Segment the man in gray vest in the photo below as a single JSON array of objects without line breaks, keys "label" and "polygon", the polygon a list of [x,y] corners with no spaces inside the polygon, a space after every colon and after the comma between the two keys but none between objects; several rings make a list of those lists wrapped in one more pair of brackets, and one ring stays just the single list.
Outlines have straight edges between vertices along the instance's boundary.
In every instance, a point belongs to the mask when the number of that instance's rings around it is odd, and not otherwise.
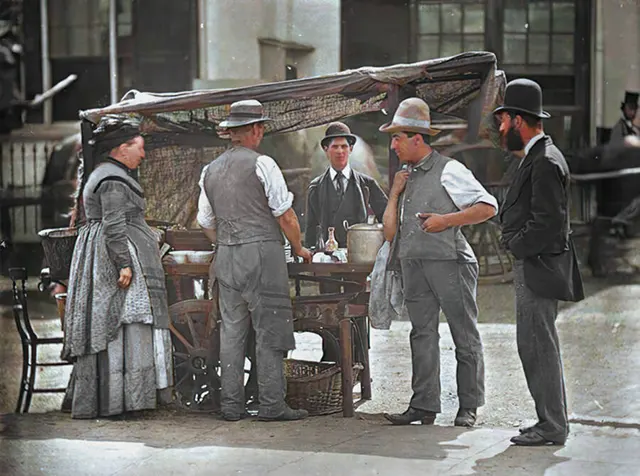
[{"label": "man in gray vest", "polygon": [[391,122],[380,127],[380,131],[392,134],[391,147],[408,169],[396,173],[383,219],[385,239],[392,242],[389,266],[399,261],[402,270],[405,300],[412,325],[410,339],[412,354],[412,383],[413,395],[408,409],[403,414],[384,414],[392,424],[401,425],[417,421],[432,425],[440,408],[439,314],[441,309],[446,316],[456,348],[459,408],[454,425],[470,427],[475,424],[477,408],[484,404],[484,369],[482,344],[478,330],[476,295],[478,268],[476,257],[461,231],[461,226],[482,223],[497,214],[497,202],[482,186],[465,166],[456,160],[443,156],[430,147],[430,137],[440,133],[431,127],[429,106],[420,98],[408,98],[400,104]]},{"label": "man in gray vest", "polygon": [[299,222],[292,207],[293,195],[289,192],[282,173],[274,160],[256,151],[264,135],[264,122],[270,119],[264,115],[262,104],[255,100],[246,100],[231,104],[230,117],[219,125],[228,130],[232,144],[230,148],[204,168],[200,182],[201,192],[199,200],[197,220],[208,237],[217,244],[215,260],[212,267],[219,284],[219,301],[222,318],[220,360],[222,376],[221,412],[224,420],[235,421],[245,417],[244,371],[245,348],[251,324],[256,332],[256,352],[258,371],[259,404],[258,419],[266,421],[303,419],[309,414],[304,410],[295,410],[288,407],[284,401],[286,385],[283,373],[283,355],[294,347],[293,320],[282,233],[288,238],[293,252],[307,261],[311,261],[311,252],[302,246]]}]

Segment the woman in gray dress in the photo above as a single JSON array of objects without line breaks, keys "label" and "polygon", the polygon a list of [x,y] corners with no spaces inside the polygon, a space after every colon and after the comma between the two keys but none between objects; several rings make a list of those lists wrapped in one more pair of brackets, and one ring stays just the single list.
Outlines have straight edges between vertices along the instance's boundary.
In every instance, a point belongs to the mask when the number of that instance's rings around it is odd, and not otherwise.
[{"label": "woman in gray dress", "polygon": [[71,266],[64,331],[65,338],[62,357],[74,362],[73,377],[70,386],[72,418],[91,418],[116,415],[125,412],[156,408],[157,403],[170,399],[172,382],[171,343],[164,274],[159,255],[158,238],[145,221],[145,202],[142,188],[131,175],[145,157],[144,142],[135,123],[114,126],[106,119],[96,129],[96,152],[105,158],[85,181],[82,196],[86,223],[80,228]]}]

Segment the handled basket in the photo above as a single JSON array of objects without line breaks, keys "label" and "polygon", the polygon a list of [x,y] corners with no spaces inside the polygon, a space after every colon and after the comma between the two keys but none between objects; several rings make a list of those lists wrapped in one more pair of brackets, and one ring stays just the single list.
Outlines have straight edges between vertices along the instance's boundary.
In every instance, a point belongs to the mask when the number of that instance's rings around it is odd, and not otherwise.
[{"label": "handled basket", "polygon": [[68,279],[69,275],[73,252],[77,238],[78,232],[76,228],[57,228],[41,230],[38,234],[41,237],[46,261],[50,269],[50,273],[51,279],[59,281]]},{"label": "handled basket", "polygon": [[[287,390],[286,401],[289,406],[296,409],[306,409],[310,415],[326,415],[342,411],[342,378],[340,365],[335,363],[315,362],[291,359],[285,359],[285,374],[287,381]],[[364,367],[358,363],[354,363],[353,369],[354,383],[355,383]]]}]

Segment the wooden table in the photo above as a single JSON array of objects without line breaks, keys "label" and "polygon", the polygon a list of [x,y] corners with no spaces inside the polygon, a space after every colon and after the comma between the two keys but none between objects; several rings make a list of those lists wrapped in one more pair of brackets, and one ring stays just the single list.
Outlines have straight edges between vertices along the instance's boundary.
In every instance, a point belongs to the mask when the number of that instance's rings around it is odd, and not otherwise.
[{"label": "wooden table", "polygon": [[[343,416],[351,418],[354,414],[353,388],[354,384],[353,366],[354,360],[364,366],[361,376],[361,400],[372,399],[369,351],[370,345],[368,315],[369,292],[366,285],[368,276],[373,268],[373,264],[333,263],[288,263],[289,277],[296,280],[296,296],[293,300],[294,308],[294,327],[298,332],[320,326],[331,329],[337,329],[339,333],[340,355],[343,395]],[[321,284],[334,284],[334,293],[315,296],[301,296],[300,281],[310,279]],[[356,340],[352,339],[355,331]]]}]

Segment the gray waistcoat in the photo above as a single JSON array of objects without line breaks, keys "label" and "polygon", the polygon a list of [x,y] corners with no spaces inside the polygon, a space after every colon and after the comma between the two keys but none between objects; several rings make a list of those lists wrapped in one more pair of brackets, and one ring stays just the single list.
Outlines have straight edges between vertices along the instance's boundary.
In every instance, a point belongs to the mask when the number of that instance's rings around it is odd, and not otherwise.
[{"label": "gray waistcoat", "polygon": [[400,201],[400,211],[401,223],[400,228],[398,258],[405,259],[455,260],[462,262],[476,262],[475,256],[459,227],[450,228],[442,232],[436,233],[428,233],[423,231],[421,227],[423,220],[416,217],[416,213],[430,213],[443,214],[454,213],[459,211],[441,183],[441,176],[446,163],[452,159],[433,151],[430,157],[414,168],[410,175],[404,192]]},{"label": "gray waistcoat", "polygon": [[282,234],[279,226],[270,209],[264,188],[256,173],[256,164],[259,153],[243,147],[231,147],[210,164],[205,175],[204,184],[206,194],[211,204],[216,220],[216,228],[217,244],[224,245],[236,245],[261,241],[276,241],[283,242]]}]

